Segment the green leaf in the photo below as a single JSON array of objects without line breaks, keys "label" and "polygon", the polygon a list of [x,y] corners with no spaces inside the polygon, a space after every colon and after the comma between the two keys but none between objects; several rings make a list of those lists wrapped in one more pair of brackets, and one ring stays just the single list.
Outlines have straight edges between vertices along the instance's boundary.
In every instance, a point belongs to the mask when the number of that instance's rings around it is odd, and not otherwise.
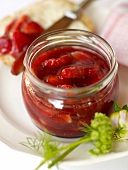
[{"label": "green leaf", "polygon": [[114,108],[115,112],[117,112],[121,110],[123,109],[121,108],[120,108],[118,104],[115,102],[114,103]]},{"label": "green leaf", "polygon": [[121,108],[128,111],[128,106],[126,105],[125,105]]}]

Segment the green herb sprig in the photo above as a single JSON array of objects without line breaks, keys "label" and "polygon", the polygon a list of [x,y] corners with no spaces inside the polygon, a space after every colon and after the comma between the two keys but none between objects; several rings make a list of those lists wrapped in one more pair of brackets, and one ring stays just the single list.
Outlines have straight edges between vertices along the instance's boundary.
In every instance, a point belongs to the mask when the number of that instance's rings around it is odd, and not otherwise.
[{"label": "green herb sprig", "polygon": [[80,145],[87,142],[90,142],[94,144],[94,148],[93,148],[88,152],[91,154],[96,156],[106,154],[110,152],[112,147],[113,143],[114,140],[121,141],[128,140],[128,106],[126,105],[125,104],[122,108],[115,102],[114,101],[114,106],[115,112],[112,113],[109,117],[102,113],[95,113],[94,119],[92,120],[90,125],[84,124],[83,125],[82,131],[86,132],[85,133],[85,136],[74,142],[64,146],[60,143],[52,140],[52,136],[45,133],[43,134],[45,135],[39,134],[39,138],[36,134],[35,138],[27,137],[26,142],[22,142],[21,144],[31,149],[35,152],[39,154],[44,158],[36,168],[35,170],[37,170],[43,165],[48,162],[48,168],[50,168],[62,161],[64,158],[76,148]]},{"label": "green herb sprig", "polygon": [[86,132],[85,136],[84,136],[78,140],[65,146],[61,146],[61,143],[60,143],[53,141],[52,142],[51,136],[50,136],[46,134],[43,136],[41,135],[38,139],[37,137],[33,139],[34,138],[27,138],[27,142],[26,143],[22,143],[23,145],[28,147],[38,153],[42,156],[43,156],[43,160],[41,162],[37,167],[35,170],[38,170],[43,164],[48,163],[48,168],[50,168],[57,164],[61,161],[70,153],[81,144],[88,142],[92,142],[94,145],[94,149],[93,147],[90,151],[89,149],[90,154],[95,155],[102,155],[110,152],[113,142],[113,132],[112,125],[110,120],[105,114],[101,113],[95,113],[95,116],[90,125],[84,124],[83,123],[84,126],[83,131]]}]

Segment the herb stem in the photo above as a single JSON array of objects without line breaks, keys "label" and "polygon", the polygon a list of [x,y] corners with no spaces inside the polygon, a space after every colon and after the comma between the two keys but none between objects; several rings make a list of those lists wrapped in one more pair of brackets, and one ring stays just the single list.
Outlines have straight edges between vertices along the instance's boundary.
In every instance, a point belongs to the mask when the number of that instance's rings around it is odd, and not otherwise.
[{"label": "herb stem", "polygon": [[[50,168],[59,162],[66,156],[71,152],[77,147],[81,144],[85,142],[88,142],[92,139],[88,136],[85,136],[83,137],[77,141],[74,142],[68,145],[62,147],[53,152],[50,156],[47,157],[43,160],[41,162],[36,168],[35,170],[38,170],[43,164],[47,162],[53,158],[54,158],[52,162],[49,164],[48,168]],[[66,150],[65,152],[60,155],[60,153],[58,156],[59,151],[60,152],[64,150]]]},{"label": "herb stem", "polygon": [[52,161],[52,163],[48,165],[48,168],[50,168],[59,162],[72,151],[77,147],[80,145],[75,145],[77,146],[74,146],[68,149],[62,154],[58,157]]},{"label": "herb stem", "polygon": [[37,170],[47,161],[45,160],[41,161],[41,163],[34,169]]},{"label": "herb stem", "polygon": [[51,164],[49,164],[48,168],[50,168],[59,162],[71,152],[81,144],[85,142],[87,142],[91,140],[90,137],[85,138],[85,135],[84,137],[77,141],[66,146],[66,147],[64,147],[59,149],[64,150],[64,148],[66,149],[67,148],[67,150],[63,153],[54,159]]}]

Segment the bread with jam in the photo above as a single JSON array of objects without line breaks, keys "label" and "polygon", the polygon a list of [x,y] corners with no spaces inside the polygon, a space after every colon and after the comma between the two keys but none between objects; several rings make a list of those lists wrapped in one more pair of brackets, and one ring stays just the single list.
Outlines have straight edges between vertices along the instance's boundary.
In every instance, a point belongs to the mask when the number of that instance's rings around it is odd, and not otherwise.
[{"label": "bread with jam", "polygon": [[[25,7],[25,8],[15,12],[4,18],[0,21],[0,59],[9,66],[11,67],[11,72],[15,75],[19,74],[23,69],[23,61],[25,53],[28,47],[34,39],[35,39],[39,36],[48,28],[58,20],[65,15],[66,12],[69,11],[73,10],[76,8],[76,4],[68,0],[39,0],[41,1],[36,1],[36,2]],[[79,19],[74,21],[70,24],[68,28],[72,28],[83,29],[92,32],[94,32],[94,26],[92,21],[89,16],[86,15],[86,13],[83,13]]]}]

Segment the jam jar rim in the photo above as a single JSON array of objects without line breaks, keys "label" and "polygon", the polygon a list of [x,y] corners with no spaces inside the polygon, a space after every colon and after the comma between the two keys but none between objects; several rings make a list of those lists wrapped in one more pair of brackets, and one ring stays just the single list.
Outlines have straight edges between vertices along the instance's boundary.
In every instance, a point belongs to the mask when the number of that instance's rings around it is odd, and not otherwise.
[{"label": "jam jar rim", "polygon": [[[54,92],[55,91],[59,93],[71,93],[75,95],[82,94],[87,95],[98,92],[99,91],[103,89],[115,76],[118,70],[118,64],[116,60],[115,53],[113,49],[109,43],[104,39],[100,36],[96,34],[85,30],[75,29],[59,29],[57,30],[48,32],[41,35],[32,42],[28,48],[26,52],[25,57],[23,63],[25,67],[26,73],[27,75],[30,79],[35,84],[41,89],[46,89],[46,93]],[[84,87],[74,88],[70,89],[66,89],[55,87],[47,83],[43,82],[35,76],[32,73],[30,68],[28,66],[27,68],[28,55],[29,51],[35,46],[36,42],[37,42],[43,38],[54,35],[54,34],[58,33],[62,33],[63,32],[79,32],[81,33],[90,35],[95,37],[99,39],[105,44],[106,44],[111,52],[111,54],[113,57],[113,62],[112,66],[109,71],[104,78],[97,82],[91,85]]]}]

